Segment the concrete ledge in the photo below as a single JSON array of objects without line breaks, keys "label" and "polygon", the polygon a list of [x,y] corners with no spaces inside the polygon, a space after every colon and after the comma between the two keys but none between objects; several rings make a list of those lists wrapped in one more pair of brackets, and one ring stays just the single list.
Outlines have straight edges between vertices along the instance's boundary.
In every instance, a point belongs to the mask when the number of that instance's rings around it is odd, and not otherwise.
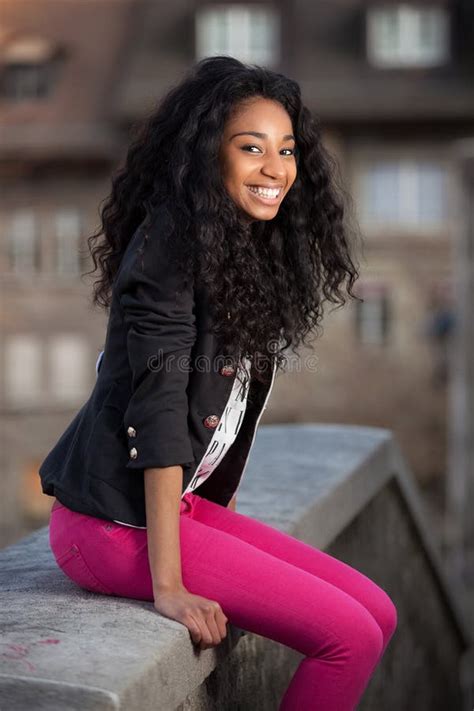
[{"label": "concrete ledge", "polygon": [[[419,494],[390,430],[334,425],[262,425],[238,495],[238,509],[327,551],[369,575],[391,595],[399,613],[399,627],[359,709],[387,710],[405,708],[430,711],[460,708],[472,692],[472,678],[460,660],[468,658],[471,643],[462,615],[447,585],[438,552],[433,544]],[[129,711],[236,709],[274,710],[301,656],[279,644],[233,627],[225,642],[216,649],[196,652],[183,625],[156,614],[151,603],[93,594],[78,588],[57,568],[48,544],[48,528],[43,528],[0,552],[2,659],[0,670],[0,707],[13,711],[32,709],[55,711],[125,709]]]}]

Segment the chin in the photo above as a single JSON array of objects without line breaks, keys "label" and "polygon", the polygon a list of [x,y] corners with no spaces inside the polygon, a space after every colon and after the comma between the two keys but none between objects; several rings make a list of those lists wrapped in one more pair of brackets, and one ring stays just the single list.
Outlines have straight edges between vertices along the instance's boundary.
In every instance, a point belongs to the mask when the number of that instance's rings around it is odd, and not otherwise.
[{"label": "chin", "polygon": [[248,220],[253,220],[268,221],[274,219],[278,212],[278,209],[273,210],[272,212],[264,210],[260,212],[250,212],[241,205],[241,210]]},{"label": "chin", "polygon": [[243,218],[246,222],[250,223],[258,221],[268,221],[274,218],[275,216],[276,215],[268,216],[264,216],[260,215],[250,214],[247,212],[243,212]]},{"label": "chin", "polygon": [[267,212],[257,215],[254,216],[254,219],[262,220],[267,221],[274,219],[274,217],[278,214],[278,210],[276,210],[271,213]]}]

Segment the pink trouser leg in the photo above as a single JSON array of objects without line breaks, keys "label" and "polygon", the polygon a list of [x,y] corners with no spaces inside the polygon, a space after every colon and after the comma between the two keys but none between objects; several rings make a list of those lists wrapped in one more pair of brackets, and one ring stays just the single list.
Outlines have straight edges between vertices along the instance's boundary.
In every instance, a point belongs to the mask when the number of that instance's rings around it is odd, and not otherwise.
[{"label": "pink trouser leg", "polygon": [[344,591],[363,605],[372,615],[382,631],[383,641],[382,656],[396,628],[397,622],[397,612],[394,604],[388,594],[368,577],[349,565],[317,548],[303,542],[290,535],[260,521],[217,505],[205,499],[194,497],[198,501],[194,518],[206,524],[227,532],[241,539],[326,581]]},{"label": "pink trouser leg", "polygon": [[[199,497],[192,513],[194,519],[228,533],[275,557],[315,576],[321,581],[314,600],[306,609],[318,610],[319,596],[329,602],[328,619],[331,614],[331,603],[338,627],[331,627],[335,635],[338,631],[341,636],[330,644],[331,634],[327,636],[328,643],[326,649],[305,650],[295,641],[282,642],[307,655],[300,664],[282,700],[279,711],[293,711],[297,709],[345,710],[354,708],[366,687],[396,628],[397,620],[396,608],[387,593],[366,576],[350,566],[318,549],[255,519],[219,506]],[[303,577],[296,597],[306,585]],[[346,595],[337,594],[333,586]],[[314,584],[312,580],[308,584],[310,591]],[[243,623],[238,626],[247,629]]]}]

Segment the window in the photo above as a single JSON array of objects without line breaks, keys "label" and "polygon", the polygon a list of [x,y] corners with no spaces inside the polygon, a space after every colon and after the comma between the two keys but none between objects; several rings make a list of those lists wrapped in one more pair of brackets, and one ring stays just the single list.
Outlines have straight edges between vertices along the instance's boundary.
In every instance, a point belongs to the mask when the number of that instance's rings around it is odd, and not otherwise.
[{"label": "window", "polygon": [[78,274],[80,270],[80,258],[79,253],[81,230],[81,223],[79,211],[72,209],[59,210],[55,217],[56,251],[55,255],[56,261],[56,271],[60,274]]},{"label": "window", "polygon": [[362,344],[367,345],[383,345],[387,342],[388,338],[390,314],[389,309],[389,299],[387,287],[383,284],[371,283],[358,285],[357,295],[364,300],[362,302],[356,301],[356,332],[358,341]]},{"label": "window", "polygon": [[196,15],[196,53],[198,58],[219,54],[234,56],[244,62],[259,64],[270,66],[276,64],[279,58],[279,17],[275,9],[267,5],[259,5],[231,4],[221,5],[217,4],[199,9]]},{"label": "window", "polygon": [[82,336],[74,334],[61,334],[52,339],[49,351],[50,389],[52,399],[64,403],[75,402],[81,399],[90,385],[91,375],[89,367],[89,346]]},{"label": "window", "polygon": [[5,43],[0,54],[0,65],[3,69],[0,73],[0,94],[6,98],[18,101],[26,99],[40,99],[50,95],[56,76],[58,62],[63,55],[61,51],[45,38],[37,36],[18,36]]},{"label": "window", "polygon": [[6,98],[14,100],[35,99],[45,98],[49,95],[52,82],[51,71],[50,65],[44,64],[13,63],[7,65],[2,72],[0,84],[1,95]]},{"label": "window", "polygon": [[41,342],[36,336],[28,334],[18,334],[7,337],[5,345],[5,386],[7,399],[14,405],[29,405],[38,403],[42,395],[41,360]]},{"label": "window", "polygon": [[406,4],[374,7],[369,10],[367,18],[367,52],[369,60],[372,64],[382,67],[426,67],[439,65],[445,63],[449,56],[449,24],[446,9],[442,7],[425,5],[419,7]]},{"label": "window", "polygon": [[367,167],[362,176],[362,219],[366,224],[373,225],[395,226],[408,229],[433,229],[443,225],[447,218],[447,197],[445,172],[442,165],[434,161],[424,160],[397,159],[377,161]]},{"label": "window", "polygon": [[39,246],[37,236],[37,224],[35,215],[31,209],[17,209],[7,222],[7,238],[9,253],[10,270],[17,274],[30,274],[39,270]]}]

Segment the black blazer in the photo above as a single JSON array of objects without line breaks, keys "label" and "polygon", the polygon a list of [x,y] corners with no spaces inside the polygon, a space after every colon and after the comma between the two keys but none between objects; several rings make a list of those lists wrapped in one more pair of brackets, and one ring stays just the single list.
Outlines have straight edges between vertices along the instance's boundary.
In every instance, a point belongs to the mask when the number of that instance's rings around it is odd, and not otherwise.
[{"label": "black blazer", "polygon": [[247,408],[236,439],[218,466],[198,476],[197,472],[206,452],[213,449],[216,429],[225,426],[225,410],[237,372],[219,351],[216,338],[210,330],[211,323],[206,292],[193,283],[183,288],[180,276],[167,251],[167,238],[172,234],[170,214],[164,202],[154,212],[151,222],[145,233],[143,224],[136,230],[123,256],[114,284],[103,353],[92,392],[40,466],[39,472],[43,493],[54,496],[69,508],[89,515],[145,528],[144,468],[183,465],[183,494],[190,491],[226,506],[239,486],[255,438],[257,427],[273,386],[276,370],[274,362],[270,383],[263,383],[252,373]]}]

